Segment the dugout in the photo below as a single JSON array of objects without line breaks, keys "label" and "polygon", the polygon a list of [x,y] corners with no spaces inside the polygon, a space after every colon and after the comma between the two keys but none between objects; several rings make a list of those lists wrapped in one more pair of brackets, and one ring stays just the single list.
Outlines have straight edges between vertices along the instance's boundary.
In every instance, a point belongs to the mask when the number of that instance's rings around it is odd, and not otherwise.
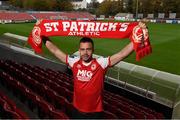
[{"label": "dugout", "polygon": [[[120,62],[119,64],[109,70],[107,74],[108,78],[110,78],[106,80],[111,84],[125,90],[127,92],[122,92],[123,95],[130,99],[136,100],[139,104],[143,104],[145,106],[149,107],[158,111],[162,111],[166,116],[167,118],[171,118],[175,119],[176,118],[180,118],[179,112],[180,108],[180,88],[180,76],[161,71],[140,66],[129,63],[124,62]],[[115,88],[111,90],[113,90],[117,91],[115,86]],[[115,82],[113,81],[118,81],[117,80],[121,82]]]}]

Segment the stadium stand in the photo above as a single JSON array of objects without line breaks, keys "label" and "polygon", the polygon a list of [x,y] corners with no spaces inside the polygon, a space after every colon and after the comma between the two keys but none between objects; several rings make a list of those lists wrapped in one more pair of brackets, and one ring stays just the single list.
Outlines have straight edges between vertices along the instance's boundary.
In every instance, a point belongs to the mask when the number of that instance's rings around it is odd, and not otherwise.
[{"label": "stadium stand", "polygon": [[[12,93],[14,98],[16,98],[29,110],[34,114],[35,114],[41,119],[67,119],[72,118],[72,114],[73,108],[72,104],[73,90],[73,83],[72,76],[66,73],[68,71],[67,67],[61,64],[53,62],[42,57],[34,54],[33,52],[26,49],[11,45],[7,44],[0,44],[0,119],[34,119],[30,114],[25,112],[23,108],[17,107],[17,103],[10,98],[9,94],[3,91],[5,88],[8,93]],[[125,84],[116,83],[107,76],[105,83],[104,98],[104,111],[103,111],[105,119],[161,119],[172,118],[173,107],[166,106],[151,100],[157,95],[153,91],[152,93],[146,92],[146,89],[142,89],[138,87],[131,86],[127,83],[125,83],[127,89],[123,89],[118,86]],[[4,11],[0,11],[0,23],[32,22],[36,21],[38,19],[51,19],[74,20],[97,20],[94,16],[87,12],[24,12]],[[176,15],[173,14],[172,17],[166,18],[163,17],[157,18],[153,15],[149,15],[148,18],[150,22],[168,23],[180,23],[180,19],[176,19]],[[121,15],[118,17],[124,17],[120,20],[135,21],[133,14],[123,16]],[[141,95],[142,94],[148,95],[146,97],[130,92],[130,91],[134,90],[135,92],[140,91]],[[180,102],[178,102],[173,106],[180,106]],[[5,40],[13,38],[11,37],[5,37]],[[178,94],[178,88],[175,94]],[[143,17],[142,13],[139,18]]]},{"label": "stadium stand", "polygon": [[[23,64],[19,64],[13,61],[9,60],[1,60],[1,69],[4,71],[0,73],[0,74],[2,82],[7,86],[11,87],[13,91],[17,90],[16,94],[21,94],[19,95],[23,102],[24,101],[30,101],[29,105],[30,109],[35,110],[33,109],[38,109],[39,113],[38,114],[40,118],[66,118],[70,117],[71,119],[71,110],[73,109],[72,105],[72,101],[73,91],[70,89],[73,85],[72,81],[72,77],[62,72],[59,72],[51,70],[45,70],[42,68],[36,66],[32,66],[24,63]],[[132,101],[129,100],[117,94],[112,93],[108,91],[104,91],[104,97],[105,111],[109,112],[118,118],[126,118],[145,119],[149,117],[149,115],[154,118],[160,118],[161,120],[165,116],[161,113],[159,113],[148,108],[138,105]],[[66,75],[65,82],[62,78]],[[35,107],[38,106],[38,108]],[[51,72],[48,71],[53,71]],[[58,110],[59,112],[56,111]]]},{"label": "stadium stand", "polygon": [[50,19],[55,16],[59,16],[61,14],[57,13],[51,12],[53,13],[32,13],[31,15],[35,17],[37,19]]},{"label": "stadium stand", "polygon": [[38,19],[54,19],[71,20],[95,20],[95,18],[90,13],[86,12],[32,12],[34,13],[28,12],[20,12],[10,11],[12,12],[8,11],[0,11],[0,23],[6,23],[27,22],[32,22]]},{"label": "stadium stand", "polygon": [[26,22],[31,21],[35,19],[27,13],[23,13],[13,12],[0,12],[0,18],[1,22],[4,21],[19,22],[17,21]]},{"label": "stadium stand", "polygon": [[[34,12],[29,11],[25,12],[11,11],[0,11],[0,23],[10,23],[29,22],[33,22],[37,20],[38,19],[45,19],[62,20],[104,20],[106,19],[104,15],[100,15],[104,17],[97,18],[93,15],[87,12],[49,12],[39,11],[41,12],[33,11]],[[149,14],[146,16],[150,23],[151,22],[164,23],[179,24],[180,22],[179,18],[176,18],[176,13],[169,14],[169,16],[168,18],[164,18],[164,13],[159,13],[157,17],[154,16],[154,14]],[[125,13],[118,13],[118,14],[114,16],[114,18],[112,16],[109,18],[108,19],[112,20],[112,18],[115,19],[115,20],[132,21],[136,21],[136,20],[137,19],[133,18],[133,14]],[[140,17],[138,17],[137,21],[141,20],[139,19],[142,18],[143,18],[143,14],[138,14]]]},{"label": "stadium stand", "polygon": [[[73,85],[72,76],[66,73],[67,67],[58,63],[58,64],[41,57],[35,57],[33,54],[25,53],[23,48],[15,49],[17,47],[12,47],[12,45],[5,45],[1,44],[0,47],[0,54],[1,52],[0,61],[0,81],[1,86],[6,89],[13,94],[13,96],[17,98],[22,102],[24,106],[35,114],[37,114],[38,118],[48,118],[46,119],[55,118],[61,118],[63,119],[72,118],[72,113],[73,109],[72,103],[73,89]],[[171,112],[167,108],[160,105],[140,96],[136,95],[117,87],[105,82],[104,99],[104,116],[108,119],[156,119],[171,118]],[[145,105],[148,103],[150,106]],[[13,118],[18,118],[14,116]],[[30,118],[32,116],[27,116]],[[13,113],[10,114],[13,116]],[[22,49],[22,51],[19,50]]]},{"label": "stadium stand", "polygon": [[76,20],[80,20],[78,19],[83,20],[93,20],[95,19],[90,13],[86,12],[55,12],[57,13],[53,12],[47,12],[49,13],[45,12],[42,12],[38,13],[32,13],[32,17],[33,16],[37,19],[61,19]]}]

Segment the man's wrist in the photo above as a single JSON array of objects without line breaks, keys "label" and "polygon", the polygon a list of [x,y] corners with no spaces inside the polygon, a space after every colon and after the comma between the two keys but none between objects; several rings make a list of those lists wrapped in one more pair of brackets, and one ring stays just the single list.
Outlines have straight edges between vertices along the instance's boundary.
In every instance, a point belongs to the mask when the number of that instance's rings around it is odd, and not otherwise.
[{"label": "man's wrist", "polygon": [[48,37],[44,36],[43,35],[42,40],[45,45],[47,41],[51,41]]}]

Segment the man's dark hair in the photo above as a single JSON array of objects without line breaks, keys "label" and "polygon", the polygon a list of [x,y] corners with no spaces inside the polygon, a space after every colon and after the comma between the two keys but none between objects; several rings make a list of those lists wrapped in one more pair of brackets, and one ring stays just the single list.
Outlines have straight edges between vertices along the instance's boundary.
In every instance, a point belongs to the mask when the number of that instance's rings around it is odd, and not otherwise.
[{"label": "man's dark hair", "polygon": [[81,37],[79,44],[82,43],[86,43],[87,42],[91,43],[93,48],[94,48],[94,43],[92,39],[88,37],[83,37],[82,39]]}]

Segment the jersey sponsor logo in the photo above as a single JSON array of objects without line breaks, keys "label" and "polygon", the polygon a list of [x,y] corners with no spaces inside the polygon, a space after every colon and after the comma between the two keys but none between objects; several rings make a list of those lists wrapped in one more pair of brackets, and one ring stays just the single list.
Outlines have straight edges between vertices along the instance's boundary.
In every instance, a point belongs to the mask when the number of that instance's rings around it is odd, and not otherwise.
[{"label": "jersey sponsor logo", "polygon": [[93,74],[92,71],[84,70],[80,70],[79,68],[77,75],[78,80],[83,81],[89,81],[92,77]]}]

